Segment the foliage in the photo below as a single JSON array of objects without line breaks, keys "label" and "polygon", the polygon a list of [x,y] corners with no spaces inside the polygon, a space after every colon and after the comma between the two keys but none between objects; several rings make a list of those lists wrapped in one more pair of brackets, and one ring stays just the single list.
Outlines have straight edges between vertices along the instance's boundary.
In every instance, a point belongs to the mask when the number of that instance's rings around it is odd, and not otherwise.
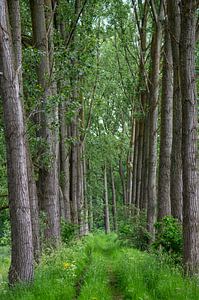
[{"label": "foliage", "polygon": [[173,259],[177,262],[180,262],[182,258],[182,250],[183,244],[182,231],[182,227],[179,221],[176,219],[170,216],[166,216],[160,221],[155,224],[156,230],[156,238],[154,243],[153,244],[153,248],[167,253],[171,255]]},{"label": "foliage", "polygon": [[118,234],[119,232],[119,237],[122,241],[123,244],[128,246],[132,246],[136,248],[141,250],[145,250],[148,249],[149,245],[148,243],[150,239],[150,235],[147,230],[147,222],[146,215],[144,212],[140,212],[140,213],[133,216],[127,217],[126,218],[125,212],[119,222],[119,229]]},{"label": "foliage", "polygon": [[2,225],[0,240],[0,246],[9,246],[11,241],[11,234],[10,227],[10,223],[8,219],[5,219]]},{"label": "foliage", "polygon": [[74,224],[67,222],[66,221],[62,219],[61,222],[61,238],[63,243],[67,244],[71,241],[73,240],[76,235],[77,230],[77,226],[74,225]]}]

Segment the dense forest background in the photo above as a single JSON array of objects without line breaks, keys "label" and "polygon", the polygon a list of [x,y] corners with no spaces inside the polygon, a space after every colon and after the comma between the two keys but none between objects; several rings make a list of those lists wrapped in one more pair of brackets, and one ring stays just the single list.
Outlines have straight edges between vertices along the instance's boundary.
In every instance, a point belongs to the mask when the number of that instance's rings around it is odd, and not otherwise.
[{"label": "dense forest background", "polygon": [[11,245],[11,263],[9,271],[9,284],[32,281],[34,276],[34,262],[39,263],[42,251],[47,247],[59,247],[61,240],[66,242],[75,236],[81,237],[97,230],[114,231],[130,245],[142,250],[157,249],[170,253],[176,263],[183,264],[185,273],[193,275],[199,272],[199,241],[198,154],[198,107],[197,103],[198,51],[197,43],[199,35],[198,12],[198,1],[194,0],[125,0],[29,0],[0,0],[0,89],[1,93],[0,112],[0,245]]}]

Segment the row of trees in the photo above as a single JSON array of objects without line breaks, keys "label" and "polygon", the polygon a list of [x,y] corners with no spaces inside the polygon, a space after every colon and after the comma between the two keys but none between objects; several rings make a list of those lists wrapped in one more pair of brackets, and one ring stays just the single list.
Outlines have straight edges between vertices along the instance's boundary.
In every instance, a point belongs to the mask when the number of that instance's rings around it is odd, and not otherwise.
[{"label": "row of trees", "polygon": [[[197,0],[137,1],[89,1],[84,0],[66,1],[36,0],[30,1],[0,0],[0,80],[3,114],[4,129],[6,141],[8,189],[12,242],[12,256],[9,277],[10,284],[20,281],[31,281],[34,276],[34,261],[39,261],[41,251],[40,228],[41,211],[44,225],[45,242],[56,247],[60,241],[60,222],[61,218],[77,226],[79,236],[87,234],[94,224],[100,226],[103,217],[106,232],[117,229],[117,204],[123,205],[125,215],[137,214],[141,211],[147,211],[147,227],[153,241],[155,231],[154,224],[156,220],[171,214],[183,222],[184,242],[184,262],[186,271],[193,273],[198,272],[199,253],[198,236],[199,232],[197,148],[197,107],[195,87],[195,46],[197,38],[197,30],[196,13],[198,5]],[[110,193],[112,198],[111,207],[109,201]]]}]

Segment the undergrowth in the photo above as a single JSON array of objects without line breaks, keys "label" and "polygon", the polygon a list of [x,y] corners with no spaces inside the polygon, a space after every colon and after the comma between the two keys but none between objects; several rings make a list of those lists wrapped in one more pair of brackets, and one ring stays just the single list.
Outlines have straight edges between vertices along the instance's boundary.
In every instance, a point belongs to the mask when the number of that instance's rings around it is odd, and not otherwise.
[{"label": "undergrowth", "polygon": [[189,279],[182,276],[181,270],[174,265],[166,263],[164,257],[157,259],[157,256],[136,250],[132,248],[121,246],[115,234],[106,235],[104,234],[94,234],[85,238],[80,241],[76,241],[67,246],[63,246],[58,250],[43,256],[41,264],[36,268],[34,285],[26,286],[20,284],[13,289],[9,289],[1,283],[0,294],[0,300],[22,299],[27,300],[40,299],[51,300],[60,299],[73,300],[77,299],[82,300],[108,300],[112,299],[155,300],[199,300],[199,286],[196,279]]}]

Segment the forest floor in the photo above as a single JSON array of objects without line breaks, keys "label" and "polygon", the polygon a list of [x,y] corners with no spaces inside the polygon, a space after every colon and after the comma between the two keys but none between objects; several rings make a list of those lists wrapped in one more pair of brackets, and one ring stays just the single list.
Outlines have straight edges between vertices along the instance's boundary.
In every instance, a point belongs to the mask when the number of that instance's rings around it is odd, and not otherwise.
[{"label": "forest floor", "polygon": [[48,251],[42,258],[40,265],[36,267],[35,278],[34,284],[26,286],[20,284],[11,290],[7,287],[6,279],[9,262],[9,260],[5,253],[7,250],[0,249],[0,260],[1,264],[0,273],[0,300],[18,299],[29,300],[38,299],[43,300],[108,300],[112,299],[119,300],[184,300],[199,300],[199,285],[197,279],[188,279],[183,277],[180,270],[174,266],[168,265],[159,257],[134,249],[121,246],[115,234],[108,235],[100,234],[97,235],[91,235],[81,240],[74,241],[69,247],[64,246],[56,251]]}]

